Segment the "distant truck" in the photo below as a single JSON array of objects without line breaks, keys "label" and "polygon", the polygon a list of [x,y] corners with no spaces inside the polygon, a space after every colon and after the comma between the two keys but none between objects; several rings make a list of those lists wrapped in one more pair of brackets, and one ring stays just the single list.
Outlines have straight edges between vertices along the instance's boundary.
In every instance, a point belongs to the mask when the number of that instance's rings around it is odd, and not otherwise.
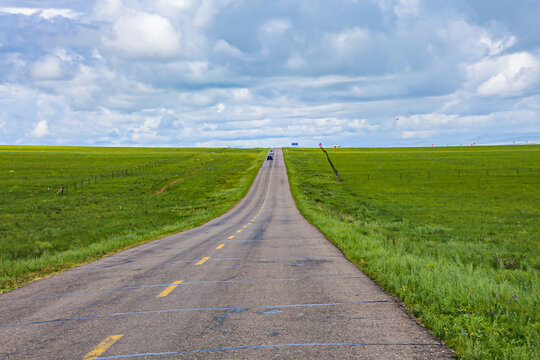
[{"label": "distant truck", "polygon": [[341,145],[337,144],[332,146],[334,147],[332,148],[341,148]]},{"label": "distant truck", "polygon": [[266,161],[267,160],[273,160],[273,156],[274,150],[272,149],[270,149],[267,155]]}]

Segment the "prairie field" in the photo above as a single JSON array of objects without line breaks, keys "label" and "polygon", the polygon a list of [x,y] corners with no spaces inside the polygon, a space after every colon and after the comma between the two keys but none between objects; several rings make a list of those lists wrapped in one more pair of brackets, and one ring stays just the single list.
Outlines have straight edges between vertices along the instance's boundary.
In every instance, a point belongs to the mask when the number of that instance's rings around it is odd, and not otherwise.
[{"label": "prairie field", "polygon": [[168,234],[199,225],[225,212],[236,204],[247,192],[263,160],[265,151],[258,149],[243,150],[233,149],[102,148],[64,147],[0,146],[0,273],[0,293],[22,285],[36,278],[91,261],[113,252]]},{"label": "prairie field", "polygon": [[465,359],[539,359],[540,280],[540,145],[519,146],[358,149],[329,149],[328,153],[343,180],[339,183],[321,149],[288,149],[284,152],[292,190],[297,205],[305,217],[322,231],[347,257],[388,291],[396,295],[414,315]]}]

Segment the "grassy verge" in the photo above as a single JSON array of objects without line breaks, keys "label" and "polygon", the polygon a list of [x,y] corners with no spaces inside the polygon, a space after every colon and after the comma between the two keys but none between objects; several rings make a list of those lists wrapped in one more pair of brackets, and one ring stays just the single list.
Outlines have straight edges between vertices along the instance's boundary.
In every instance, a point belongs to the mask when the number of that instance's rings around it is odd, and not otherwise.
[{"label": "grassy verge", "polygon": [[540,146],[535,146],[511,147],[445,148],[425,149],[337,149],[328,151],[344,182],[337,183],[324,154],[318,149],[288,149],[285,155],[293,196],[302,214],[322,231],[346,256],[388,291],[398,296],[422,322],[456,351],[459,357],[470,359],[528,359],[539,358],[540,213]]},{"label": "grassy verge", "polygon": [[[161,236],[197,226],[227,211],[246,194],[259,168],[265,152],[259,149],[244,150],[232,149],[157,149],[0,146],[0,269],[0,292],[5,292],[42,276],[94,260],[114,252]],[[63,184],[68,193],[56,194]],[[170,184],[160,195],[156,192]]]}]

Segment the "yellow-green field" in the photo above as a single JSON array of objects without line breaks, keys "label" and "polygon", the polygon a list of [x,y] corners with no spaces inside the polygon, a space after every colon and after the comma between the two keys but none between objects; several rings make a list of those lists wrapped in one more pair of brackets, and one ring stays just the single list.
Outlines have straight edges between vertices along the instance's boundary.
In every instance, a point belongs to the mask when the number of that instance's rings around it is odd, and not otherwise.
[{"label": "yellow-green field", "polygon": [[[243,150],[231,149],[86,148],[78,147],[34,147],[0,146],[0,280],[0,293],[12,289],[36,278],[96,259],[114,251],[147,241],[159,236],[199,225],[223,213],[239,201],[247,192],[264,158],[265,151],[258,149]],[[64,186],[64,193],[58,191]]]},{"label": "yellow-green field", "polygon": [[338,183],[321,149],[288,149],[285,155],[293,195],[301,212],[344,252],[347,257],[389,291],[397,295],[423,323],[466,359],[539,359],[540,269],[540,146],[501,146],[494,147],[403,148],[399,149],[329,149],[329,154],[343,181]]}]

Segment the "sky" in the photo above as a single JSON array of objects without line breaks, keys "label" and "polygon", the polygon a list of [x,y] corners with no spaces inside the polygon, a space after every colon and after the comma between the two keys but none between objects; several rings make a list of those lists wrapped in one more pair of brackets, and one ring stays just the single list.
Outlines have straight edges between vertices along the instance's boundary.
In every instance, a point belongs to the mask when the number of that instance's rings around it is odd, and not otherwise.
[{"label": "sky", "polygon": [[540,0],[264,0],[0,0],[0,144],[118,146],[216,147],[254,147],[287,146],[294,142],[306,147],[339,145],[354,147],[391,146],[432,146],[540,142]]}]

